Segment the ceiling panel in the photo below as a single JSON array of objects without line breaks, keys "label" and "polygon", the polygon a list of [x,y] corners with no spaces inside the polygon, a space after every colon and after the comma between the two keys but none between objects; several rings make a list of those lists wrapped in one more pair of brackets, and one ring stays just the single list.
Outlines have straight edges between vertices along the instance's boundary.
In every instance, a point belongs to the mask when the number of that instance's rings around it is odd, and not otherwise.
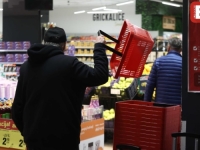
[{"label": "ceiling panel", "polygon": [[[93,7],[108,6],[113,6],[117,4],[118,3],[126,2],[130,0],[54,0],[54,7]],[[164,0],[165,1],[169,1],[182,3],[184,1],[182,0]],[[163,1],[161,0],[154,0],[159,2]],[[136,0],[132,0],[134,1]]]},{"label": "ceiling panel", "polygon": [[54,0],[54,7],[81,7],[85,6],[86,7],[90,7],[90,6],[92,7],[97,6],[95,7],[105,6],[114,5],[118,3],[126,2],[129,0]]}]

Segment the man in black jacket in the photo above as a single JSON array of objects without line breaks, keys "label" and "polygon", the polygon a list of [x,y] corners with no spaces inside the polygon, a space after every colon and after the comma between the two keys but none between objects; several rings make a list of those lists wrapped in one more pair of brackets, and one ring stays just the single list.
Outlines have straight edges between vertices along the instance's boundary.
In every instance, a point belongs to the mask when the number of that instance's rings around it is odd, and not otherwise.
[{"label": "man in black jacket", "polygon": [[77,60],[77,57],[65,56],[63,52],[65,48],[66,38],[65,30],[55,27],[48,30],[44,37],[45,44],[34,44],[28,51],[29,59],[21,67],[16,93],[12,109],[12,117],[17,127],[21,133],[27,146],[28,150],[62,150],[66,149],[73,150],[78,150],[80,140],[81,108],[85,90],[87,86],[97,86],[106,83],[108,79],[108,61],[103,44],[104,40],[101,36],[97,37],[97,41],[94,48],[94,69]]}]

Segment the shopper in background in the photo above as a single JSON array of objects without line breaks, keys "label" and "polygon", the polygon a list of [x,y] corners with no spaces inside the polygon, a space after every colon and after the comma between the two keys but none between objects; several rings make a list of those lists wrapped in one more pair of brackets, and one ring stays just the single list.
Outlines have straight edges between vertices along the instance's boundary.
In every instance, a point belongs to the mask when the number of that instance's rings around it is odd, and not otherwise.
[{"label": "shopper in background", "polygon": [[66,149],[73,150],[78,150],[80,139],[80,133],[82,101],[83,99],[85,90],[87,86],[97,86],[106,83],[108,79],[108,60],[105,51],[104,44],[104,38],[98,35],[94,50],[94,68],[92,68],[79,61],[76,57],[69,56],[65,56],[63,52],[65,50],[66,40],[66,35],[64,30],[57,27],[49,29],[45,35],[44,39],[45,43],[44,45],[40,44],[34,44],[28,51],[29,59],[21,66],[17,89],[12,109],[12,118],[24,138],[28,150],[62,150]]},{"label": "shopper in background", "polygon": [[145,92],[144,99],[146,101],[151,101],[154,89],[155,87],[156,89],[156,93],[155,102],[162,103],[173,104],[177,105],[181,104],[181,100],[182,72],[182,57],[180,53],[181,53],[182,49],[182,41],[176,37],[174,38],[169,39],[167,48],[168,52],[168,54],[159,58],[154,62],[150,75],[149,75],[147,84]]}]

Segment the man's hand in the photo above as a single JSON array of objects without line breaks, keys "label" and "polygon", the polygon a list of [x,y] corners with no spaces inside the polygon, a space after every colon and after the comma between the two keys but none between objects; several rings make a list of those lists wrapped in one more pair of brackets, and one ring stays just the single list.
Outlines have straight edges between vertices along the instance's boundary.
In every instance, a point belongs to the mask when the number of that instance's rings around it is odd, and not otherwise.
[{"label": "man's hand", "polygon": [[105,43],[105,38],[102,36],[98,36],[96,39],[95,43]]}]

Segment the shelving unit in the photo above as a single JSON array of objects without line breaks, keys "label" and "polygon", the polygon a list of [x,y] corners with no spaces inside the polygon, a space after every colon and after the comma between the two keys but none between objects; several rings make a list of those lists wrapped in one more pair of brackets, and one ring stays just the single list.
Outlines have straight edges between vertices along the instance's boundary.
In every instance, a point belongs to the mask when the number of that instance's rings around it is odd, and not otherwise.
[{"label": "shelving unit", "polygon": [[[22,50],[24,49],[18,50],[11,50],[1,49],[0,52],[0,54],[8,54],[12,53],[10,54],[14,53],[15,54],[17,53],[24,54],[22,53],[27,54],[27,50]],[[17,69],[18,68],[25,62],[0,62],[0,67],[3,68],[7,65],[16,65]],[[0,72],[0,76],[3,76],[7,78],[6,76],[7,76],[11,75],[10,76],[14,75],[17,76],[18,74],[18,70],[11,72],[7,72],[3,70],[5,69],[0,69],[1,70]]]}]

